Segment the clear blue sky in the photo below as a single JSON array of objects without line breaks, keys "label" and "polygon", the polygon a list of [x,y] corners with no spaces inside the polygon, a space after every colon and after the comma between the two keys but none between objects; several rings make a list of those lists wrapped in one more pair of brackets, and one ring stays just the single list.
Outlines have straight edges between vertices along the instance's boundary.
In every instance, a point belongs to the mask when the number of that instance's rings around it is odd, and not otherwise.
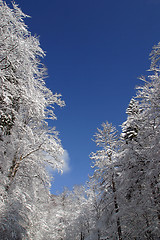
[{"label": "clear blue sky", "polygon": [[146,70],[149,68],[150,62],[148,58],[153,45],[157,44],[160,40],[160,0],[71,0],[15,0],[24,12],[33,18],[25,20],[31,32],[40,36],[41,47],[45,50],[47,55],[44,62],[48,69],[49,78],[47,80],[47,86],[54,92],[61,93],[66,103],[66,107],[62,109],[56,108],[56,113],[58,120],[53,123],[59,131],[63,146],[68,152],[70,160],[70,171],[65,173],[61,176],[55,175],[55,180],[52,188],[52,192],[61,191],[64,185],[70,188],[75,184],[83,184],[87,179],[88,173],[91,173],[90,167],[91,163],[89,156],[90,152],[97,150],[91,139],[101,123],[107,120],[118,127],[126,119],[125,110],[131,98],[135,93],[134,87],[141,83],[137,78],[141,75],[147,75]]}]

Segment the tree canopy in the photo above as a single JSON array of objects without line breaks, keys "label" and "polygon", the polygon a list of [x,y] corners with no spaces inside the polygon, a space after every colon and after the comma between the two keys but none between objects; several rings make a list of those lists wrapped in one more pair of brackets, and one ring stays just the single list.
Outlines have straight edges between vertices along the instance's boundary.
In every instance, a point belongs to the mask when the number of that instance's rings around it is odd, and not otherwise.
[{"label": "tree canopy", "polygon": [[64,162],[62,156],[64,151],[56,129],[49,127],[48,120],[56,120],[54,105],[65,106],[60,94],[54,94],[45,86],[46,70],[41,59],[46,55],[40,46],[38,38],[31,35],[23,20],[27,17],[14,2],[11,9],[4,1],[0,0],[0,123],[0,238],[6,240],[30,239],[41,240],[45,239],[58,240],[98,240],[102,239],[137,240],[157,240],[160,235],[159,227],[160,221],[160,193],[159,189],[160,171],[160,78],[159,74],[160,44],[154,46],[150,56],[151,64],[147,77],[141,77],[142,85],[138,87],[136,94],[131,100],[126,110],[127,120],[121,124],[122,130],[120,134],[111,123],[104,122],[94,135],[94,140],[98,151],[90,153],[90,157],[94,171],[84,186],[75,186],[71,192],[67,188],[60,195],[52,195],[49,190],[50,186],[50,179],[48,167],[62,171]]}]

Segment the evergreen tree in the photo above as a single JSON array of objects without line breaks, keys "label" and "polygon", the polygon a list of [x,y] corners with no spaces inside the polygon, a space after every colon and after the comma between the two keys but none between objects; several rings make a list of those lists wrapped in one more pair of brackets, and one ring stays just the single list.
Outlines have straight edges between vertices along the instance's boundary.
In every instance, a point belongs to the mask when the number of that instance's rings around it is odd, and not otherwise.
[{"label": "evergreen tree", "polygon": [[159,158],[160,154],[159,150],[160,108],[160,84],[158,60],[159,50],[159,43],[158,46],[154,47],[151,55],[152,59],[150,71],[153,71],[153,74],[149,75],[147,79],[143,77],[140,79],[144,81],[144,85],[137,88],[136,100],[132,99],[127,111],[128,117],[126,122],[122,126],[123,133],[122,136],[125,140],[122,152],[123,171],[122,178],[122,188],[124,205],[124,212],[129,214],[129,216],[124,215],[126,236],[131,239],[134,237],[137,239],[157,239],[159,235],[160,212],[159,205],[160,200],[159,197]]}]

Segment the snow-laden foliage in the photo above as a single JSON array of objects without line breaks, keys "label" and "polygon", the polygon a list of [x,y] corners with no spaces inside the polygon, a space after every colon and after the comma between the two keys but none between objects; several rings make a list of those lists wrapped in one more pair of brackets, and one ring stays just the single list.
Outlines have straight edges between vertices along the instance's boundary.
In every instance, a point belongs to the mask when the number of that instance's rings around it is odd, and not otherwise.
[{"label": "snow-laden foliage", "polygon": [[8,7],[6,3],[1,0],[0,3],[0,180],[0,206],[0,239],[33,239],[42,239],[44,229],[45,229],[45,211],[46,200],[49,189],[49,177],[46,170],[48,164],[53,168],[62,169],[63,162],[61,157],[63,150],[55,128],[49,129],[47,121],[49,119],[55,120],[54,105],[64,106],[64,104],[59,94],[53,94],[45,85],[46,70],[41,62],[41,58],[45,55],[40,46],[38,39],[30,34],[23,20],[26,16],[15,3],[12,9]]},{"label": "snow-laden foliage", "polygon": [[[116,239],[117,237],[122,240],[121,235],[122,235],[121,230],[120,217],[118,216],[119,212],[119,205],[117,199],[117,190],[116,181],[118,173],[119,168],[117,159],[120,143],[121,142],[117,132],[116,128],[107,122],[102,124],[102,129],[98,129],[98,133],[95,134],[95,141],[97,146],[102,148],[95,153],[91,153],[90,157],[94,165],[95,169],[93,177],[97,180],[97,187],[100,192],[99,203],[101,203],[101,208],[103,209],[98,221],[100,225],[101,220],[103,221],[103,224],[101,222],[101,225],[107,224],[109,229],[102,228],[98,229],[98,233],[99,237],[103,234],[107,235],[111,240],[111,238]],[[112,231],[108,231],[111,227]]]},{"label": "snow-laden foliage", "polygon": [[48,127],[48,119],[55,120],[54,105],[64,106],[60,94],[53,94],[46,86],[44,80],[46,76],[46,71],[41,61],[45,54],[40,47],[38,39],[30,34],[24,22],[25,15],[15,3],[12,9],[8,7],[4,1],[0,0],[0,124],[0,228],[0,239],[5,240],[45,240],[98,240],[102,239],[119,240],[158,240],[160,235],[159,227],[160,221],[160,164],[160,78],[159,73],[160,43],[154,47],[151,53],[151,65],[147,79],[141,76],[142,86],[137,87],[137,94],[132,98],[126,111],[127,119],[122,125],[122,133],[119,134],[113,125],[105,121],[93,137],[97,147],[97,151],[90,154],[94,174],[89,179],[85,186],[75,186],[72,192],[66,189],[63,193],[56,196],[49,193],[50,180],[48,174],[47,169],[51,167],[61,170],[63,166],[62,156],[64,152],[56,130]]},{"label": "snow-laden foliage", "polygon": [[[74,218],[70,214],[70,220],[72,226],[69,238],[65,237],[63,239],[67,240],[71,239],[92,240],[109,239],[130,240],[134,239],[139,240],[158,240],[160,235],[160,179],[160,86],[159,66],[160,52],[160,43],[152,49],[151,58],[151,67],[147,78],[141,77],[142,82],[142,86],[137,87],[137,92],[136,96],[132,98],[126,111],[128,116],[126,121],[122,125],[122,133],[119,135],[114,127],[107,122],[102,124],[101,128],[97,128],[97,132],[94,136],[94,140],[97,146],[98,150],[90,155],[92,162],[92,166],[95,170],[93,175],[87,184],[82,195],[79,195],[80,199],[78,205],[75,204],[76,200],[72,204],[72,210],[76,213]],[[78,195],[74,193],[73,199]]]}]

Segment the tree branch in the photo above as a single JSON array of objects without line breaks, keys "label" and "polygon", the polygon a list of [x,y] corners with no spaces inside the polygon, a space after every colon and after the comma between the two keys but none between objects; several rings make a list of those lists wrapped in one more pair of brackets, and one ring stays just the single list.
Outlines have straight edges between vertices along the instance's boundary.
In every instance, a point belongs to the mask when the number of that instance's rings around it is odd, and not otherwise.
[{"label": "tree branch", "polygon": [[8,174],[8,178],[10,179],[9,185],[8,183],[6,187],[5,186],[6,191],[8,191],[18,170],[21,162],[26,158],[32,154],[40,149],[43,144],[44,143],[40,144],[38,148],[33,150],[27,154],[26,154],[23,158],[21,154],[19,161],[14,161],[13,165],[10,169],[11,171],[9,175]]}]

